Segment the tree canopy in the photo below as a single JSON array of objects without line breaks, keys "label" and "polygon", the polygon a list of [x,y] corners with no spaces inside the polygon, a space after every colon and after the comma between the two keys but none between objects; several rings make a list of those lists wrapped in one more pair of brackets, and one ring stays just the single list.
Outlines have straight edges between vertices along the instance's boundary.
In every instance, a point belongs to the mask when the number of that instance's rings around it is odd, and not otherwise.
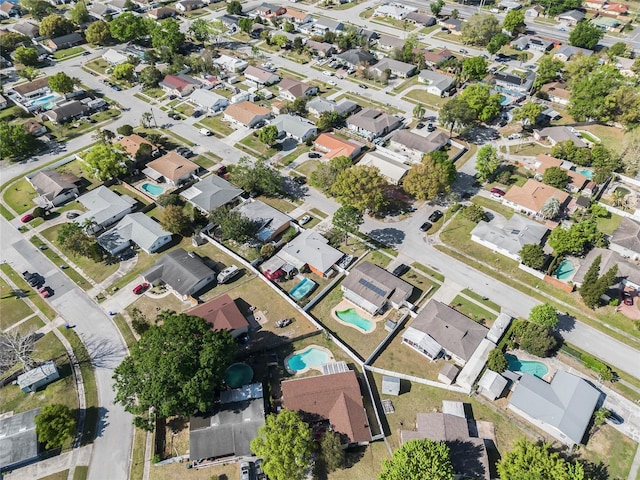
[{"label": "tree canopy", "polygon": [[59,72],[49,77],[48,82],[49,87],[52,91],[60,93],[65,94],[73,92],[76,81],[72,77],[68,76],[65,72]]},{"label": "tree canopy", "polygon": [[403,181],[403,190],[418,200],[432,200],[449,191],[456,177],[456,169],[453,163],[445,155],[445,159],[441,159],[436,155],[432,154],[425,156],[422,163],[414,165],[409,171]]},{"label": "tree canopy", "polygon": [[75,222],[67,222],[61,225],[56,238],[57,243],[66,249],[76,254],[98,261],[102,260],[102,252],[95,238],[87,234],[83,226]]},{"label": "tree canopy", "polygon": [[112,37],[122,42],[127,42],[139,39],[145,36],[149,33],[149,27],[151,23],[145,21],[144,17],[135,15],[130,12],[124,12],[115,18],[109,23],[110,33]]},{"label": "tree canopy", "polygon": [[576,121],[592,121],[607,122],[614,119],[616,109],[621,107],[612,101],[612,96],[622,83],[622,77],[618,69],[613,65],[596,65],[591,71],[580,76],[573,76],[570,81],[571,92],[569,100],[568,111]]},{"label": "tree canopy", "polygon": [[87,9],[83,2],[77,2],[69,11],[69,15],[71,20],[77,25],[87,22],[91,18]]},{"label": "tree canopy", "polygon": [[477,119],[483,122],[489,121],[500,113],[501,109],[500,102],[502,98],[500,94],[491,94],[491,87],[487,84],[478,84],[468,85],[458,97],[466,102],[475,113]]},{"label": "tree canopy", "polygon": [[545,262],[545,256],[543,248],[538,244],[528,244],[523,246],[519,253],[521,263],[531,268],[538,269],[542,268]]},{"label": "tree canopy", "polygon": [[130,349],[130,353],[114,371],[114,388],[116,392],[115,401],[124,406],[125,410],[135,415],[145,415],[150,408],[154,408],[159,416],[164,417],[175,415],[189,416],[198,411],[205,412],[213,403],[214,397],[211,393],[222,386],[224,372],[233,360],[237,347],[229,332],[225,330],[212,330],[211,325],[202,318],[185,314],[166,313],[162,317],[162,324],[152,325]]},{"label": "tree canopy", "polygon": [[454,129],[458,130],[462,130],[472,125],[476,119],[476,114],[466,101],[458,96],[446,102],[440,110],[438,117],[442,125],[448,127],[450,136]]},{"label": "tree canopy", "polygon": [[337,156],[332,158],[327,162],[320,163],[315,170],[311,174],[309,180],[311,185],[321,190],[325,193],[329,193],[331,188],[340,172],[347,169],[353,165],[351,158],[347,156]]},{"label": "tree canopy", "polygon": [[544,109],[545,109],[543,105],[534,103],[530,101],[526,103],[519,108],[514,111],[513,116],[514,121],[521,121],[523,125],[527,125],[532,126],[536,124],[538,118]]},{"label": "tree canopy", "polygon": [[85,31],[85,35],[87,42],[94,44],[101,45],[109,44],[112,40],[109,24],[103,21],[97,21],[90,24]]},{"label": "tree canopy", "polygon": [[600,39],[604,36],[604,31],[587,21],[581,21],[571,31],[569,35],[569,43],[573,46],[593,50]]},{"label": "tree canopy", "polygon": [[29,133],[24,125],[19,123],[11,123],[4,120],[0,122],[0,158],[4,159],[19,158],[34,151],[39,144],[38,140]]},{"label": "tree canopy", "polygon": [[42,407],[40,412],[35,418],[36,430],[38,441],[44,444],[46,449],[53,449],[61,447],[66,441],[74,435],[76,422],[74,413],[68,406],[60,404],[52,404]]},{"label": "tree canopy", "polygon": [[596,221],[590,219],[586,219],[571,225],[568,229],[562,228],[555,228],[550,234],[547,243],[553,248],[556,255],[572,254],[577,255],[581,255],[594,246],[603,247],[607,247],[607,241],[605,235],[597,229]]},{"label": "tree canopy", "polygon": [[462,62],[462,75],[463,79],[468,80],[481,80],[487,75],[487,71],[488,65],[487,60],[482,57],[478,56],[479,57],[471,57],[465,58]]},{"label": "tree canopy", "polygon": [[537,305],[532,308],[529,315],[529,321],[538,324],[542,325],[548,328],[553,328],[557,325],[558,321],[558,314],[555,308],[551,305],[547,303]]},{"label": "tree canopy", "polygon": [[538,68],[536,74],[536,78],[534,82],[534,87],[538,89],[547,83],[557,80],[564,66],[563,62],[555,58],[549,54],[544,54],[538,62]]},{"label": "tree canopy", "polygon": [[546,169],[543,173],[542,179],[545,184],[552,186],[559,189],[564,189],[566,186],[569,179],[567,172],[559,167],[553,166]]},{"label": "tree canopy", "polygon": [[185,41],[185,35],[180,30],[180,24],[174,19],[171,18],[164,20],[152,30],[152,43],[153,47],[162,51],[168,52],[171,54],[175,53]]},{"label": "tree canopy", "polygon": [[407,441],[394,452],[391,459],[383,461],[383,469],[377,480],[453,480],[454,474],[450,458],[450,449],[444,442],[439,442],[425,439]]},{"label": "tree canopy", "polygon": [[161,213],[160,218],[160,223],[163,228],[172,233],[183,235],[187,233],[190,223],[190,218],[182,205],[167,205]]},{"label": "tree canopy", "polygon": [[493,55],[497,53],[503,46],[508,44],[510,40],[509,36],[503,33],[498,33],[492,37],[490,41],[486,46],[488,52]]},{"label": "tree canopy", "polygon": [[246,241],[257,232],[257,225],[237,210],[233,210],[227,206],[223,206],[211,212],[210,219],[217,227],[216,231],[223,239],[231,239],[241,243]]},{"label": "tree canopy", "polygon": [[478,179],[482,181],[487,181],[492,177],[501,165],[501,159],[496,148],[491,145],[487,144],[481,147],[477,152],[476,161],[476,168]]},{"label": "tree canopy", "polygon": [[524,30],[525,26],[525,14],[523,9],[514,9],[507,12],[503,21],[503,29],[511,34],[512,36]]},{"label": "tree canopy", "polygon": [[237,0],[231,0],[227,5],[226,10],[228,14],[235,15],[241,15],[243,12],[242,3]]},{"label": "tree canopy", "polygon": [[40,23],[40,29],[39,31],[41,36],[54,38],[68,34],[74,31],[75,28],[74,23],[61,15],[53,14],[42,19]]},{"label": "tree canopy", "polygon": [[258,160],[254,163],[247,158],[242,158],[236,166],[229,172],[229,180],[245,191],[272,196],[284,194],[283,179],[280,173],[268,165],[266,161],[262,160]]},{"label": "tree canopy", "polygon": [[501,373],[508,369],[508,361],[503,351],[499,348],[496,348],[490,351],[487,361],[487,368],[496,372]]},{"label": "tree canopy", "polygon": [[36,49],[32,47],[18,46],[13,53],[13,57],[14,61],[25,66],[34,66],[38,64],[38,53]]},{"label": "tree canopy", "polygon": [[552,451],[550,445],[546,443],[535,443],[528,439],[522,438],[517,440],[512,450],[504,454],[497,464],[497,470],[500,478],[512,480],[528,480],[532,478],[539,480],[585,480],[585,474],[582,465],[578,462],[570,462],[561,457],[559,453]]},{"label": "tree canopy", "polygon": [[138,75],[138,79],[145,87],[149,88],[158,86],[159,82],[165,77],[156,67],[149,65],[144,68]]},{"label": "tree canopy", "polygon": [[132,80],[135,72],[135,66],[130,63],[124,63],[115,66],[112,73],[113,77],[118,80]]},{"label": "tree canopy", "polygon": [[101,144],[93,147],[86,155],[84,159],[85,165],[85,169],[90,174],[103,181],[113,179],[127,172],[127,165],[126,167],[127,158],[125,154],[110,145]]},{"label": "tree canopy", "polygon": [[594,309],[600,304],[600,300],[602,296],[606,291],[615,281],[617,273],[617,264],[615,264],[603,275],[599,276],[601,261],[601,257],[599,254],[589,267],[583,279],[582,285],[579,290],[580,295],[586,305],[590,308]]},{"label": "tree canopy", "polygon": [[343,205],[337,209],[332,218],[332,223],[334,227],[345,234],[345,243],[347,243],[348,235],[357,233],[359,227],[363,222],[363,215],[362,211],[351,205]]},{"label": "tree canopy", "polygon": [[464,43],[476,46],[485,46],[490,42],[493,37],[501,31],[499,22],[495,16],[491,14],[486,14],[476,13],[469,18],[467,22],[463,24],[462,31],[462,39]]},{"label": "tree canopy", "polygon": [[380,212],[387,204],[387,199],[385,194],[387,183],[380,174],[378,169],[374,167],[364,166],[354,166],[338,173],[335,182],[331,187],[331,193],[337,198],[340,203],[353,206],[362,211]]},{"label": "tree canopy", "polygon": [[268,146],[272,146],[276,142],[278,135],[278,128],[274,125],[267,125],[259,130],[258,135],[258,139],[263,143]]}]

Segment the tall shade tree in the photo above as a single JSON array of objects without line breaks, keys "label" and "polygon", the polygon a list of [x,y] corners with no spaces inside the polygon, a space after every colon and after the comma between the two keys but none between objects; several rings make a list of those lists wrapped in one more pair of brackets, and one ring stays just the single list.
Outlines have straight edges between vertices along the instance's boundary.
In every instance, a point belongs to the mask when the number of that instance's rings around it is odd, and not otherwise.
[{"label": "tall shade tree", "polygon": [[93,147],[87,154],[85,158],[85,170],[90,174],[103,181],[113,179],[127,172],[127,168],[126,164],[127,158],[125,154],[109,145],[101,144]]},{"label": "tall shade tree", "polygon": [[40,73],[40,71],[34,67],[30,66],[28,66],[23,69],[17,71],[18,75],[22,78],[24,78],[30,81],[34,80]]},{"label": "tall shade tree", "polygon": [[75,414],[68,406],[60,404],[51,404],[43,407],[38,415],[35,416],[36,431],[39,442],[44,444],[46,449],[53,449],[61,447],[75,432]]},{"label": "tall shade tree", "polygon": [[494,175],[500,166],[501,160],[495,147],[488,145],[484,145],[477,151],[476,164],[476,168],[478,179],[482,181],[486,181]]},{"label": "tall shade tree", "polygon": [[340,203],[353,206],[362,211],[380,212],[387,204],[387,200],[385,195],[385,191],[388,185],[380,174],[378,169],[374,167],[364,166],[355,166],[339,173],[336,178],[335,182],[331,188],[331,193],[337,198]]},{"label": "tall shade tree", "polygon": [[138,79],[145,87],[150,88],[157,87],[159,83],[164,77],[164,76],[156,67],[149,65],[142,70],[138,75]]},{"label": "tall shade tree", "polygon": [[147,35],[150,32],[148,27],[150,24],[145,21],[143,17],[137,16],[130,12],[124,12],[109,23],[110,33],[112,37],[122,42],[126,42],[136,40]]},{"label": "tall shade tree", "polygon": [[555,328],[558,322],[558,315],[556,309],[551,305],[547,303],[537,305],[532,308],[529,315],[529,321],[541,325],[545,326],[551,329]]},{"label": "tall shade tree", "polygon": [[160,223],[163,228],[172,233],[181,235],[186,234],[190,224],[190,219],[185,211],[183,206],[177,205],[167,205],[161,213],[160,218]]},{"label": "tall shade tree", "polygon": [[542,181],[546,184],[554,187],[560,189],[564,189],[569,181],[569,177],[566,171],[558,167],[553,166],[546,169],[542,176]]},{"label": "tall shade tree", "polygon": [[0,49],[4,52],[9,53],[14,51],[18,46],[23,45],[30,45],[31,41],[29,37],[15,32],[5,31],[4,35],[0,35]]},{"label": "tall shade tree", "polygon": [[97,21],[90,24],[85,31],[85,37],[87,42],[98,45],[104,45],[110,43],[112,40],[109,24],[103,21]]},{"label": "tall shade tree", "polygon": [[520,121],[524,125],[528,125],[532,126],[536,124],[538,119],[540,115],[544,109],[543,105],[531,102],[527,102],[519,108],[514,111],[513,116],[514,121]]},{"label": "tall shade tree", "polygon": [[522,264],[531,268],[538,269],[542,268],[545,262],[545,256],[543,248],[538,244],[528,244],[523,246],[519,253],[520,260]]},{"label": "tall shade tree", "polygon": [[617,105],[612,102],[610,96],[621,86],[623,79],[618,69],[613,65],[600,65],[583,77],[576,77],[571,79],[571,92],[569,100],[568,112],[578,121],[583,121],[587,120],[605,122],[613,120]]},{"label": "tall shade tree", "polygon": [[320,442],[320,458],[325,470],[330,473],[344,466],[345,458],[345,452],[342,446],[342,441],[339,433],[332,431],[327,431],[322,436]]},{"label": "tall shade tree", "polygon": [[75,222],[69,222],[62,224],[57,235],[56,242],[66,249],[78,255],[93,259],[95,261],[100,261],[102,258],[101,250],[94,236],[87,234],[84,227]]},{"label": "tall shade tree", "polygon": [[452,184],[455,180],[456,176],[456,170],[454,164],[447,157],[443,160],[438,159],[436,155],[427,155],[421,164],[414,165],[407,174],[403,182],[403,187],[404,191],[418,200],[432,200],[445,193],[449,192]]},{"label": "tall shade tree", "polygon": [[257,232],[258,226],[242,213],[227,206],[221,206],[210,213],[210,221],[217,226],[216,231],[222,238],[234,240],[240,243],[244,243],[253,235]]},{"label": "tall shade tree", "polygon": [[32,16],[35,20],[41,21],[45,17],[50,14],[56,11],[56,8],[49,2],[45,0],[20,0],[20,5],[28,11]]},{"label": "tall shade tree", "polygon": [[41,19],[39,32],[41,36],[54,38],[68,34],[74,31],[75,27],[72,21],[67,19],[61,15],[54,14]]},{"label": "tall shade tree", "polygon": [[482,14],[478,13],[471,16],[467,22],[462,26],[462,40],[466,43],[471,45],[485,47],[496,34],[500,33],[500,26],[499,22],[495,16],[491,14]]},{"label": "tall shade tree", "polygon": [[225,370],[233,360],[237,347],[228,330],[212,330],[210,325],[202,318],[185,314],[168,313],[163,316],[161,325],[152,325],[130,349],[130,354],[114,371],[115,402],[124,406],[125,410],[135,415],[144,415],[153,407],[158,415],[165,418],[174,415],[190,416],[198,411],[205,412],[213,403],[214,396],[210,393],[221,387]]},{"label": "tall shade tree", "polygon": [[501,348],[494,348],[489,354],[487,361],[487,368],[496,372],[501,373],[508,369],[508,360],[505,355]]},{"label": "tall shade tree", "polygon": [[454,480],[454,473],[450,458],[450,449],[444,442],[439,442],[425,439],[407,441],[394,452],[391,459],[383,461],[383,469],[377,480]]},{"label": "tall shade tree", "polygon": [[449,128],[449,135],[450,137],[454,129],[459,130],[463,130],[473,124],[476,119],[476,114],[466,101],[458,97],[454,97],[444,104],[439,113],[439,119],[442,125]]},{"label": "tall shade tree", "polygon": [[120,80],[125,80],[129,81],[133,79],[135,71],[135,66],[130,63],[122,63],[124,64],[117,65],[113,68],[113,72],[112,74],[115,79]]},{"label": "tall shade tree", "polygon": [[458,97],[466,102],[471,109],[475,112],[476,118],[483,122],[489,121],[500,113],[501,107],[500,103],[502,98],[500,94],[491,94],[491,86],[477,83],[467,86]]},{"label": "tall shade tree", "polygon": [[490,41],[486,47],[487,51],[492,55],[496,54],[503,46],[508,44],[510,40],[509,36],[503,33],[499,33],[492,37]]},{"label": "tall shade tree", "polygon": [[538,89],[547,83],[557,80],[564,66],[563,62],[555,58],[549,54],[544,54],[538,63],[538,69],[536,73],[536,77],[534,83],[534,87]]},{"label": "tall shade tree", "polygon": [[189,27],[188,33],[191,38],[196,41],[203,43],[208,41],[213,33],[215,33],[212,22],[209,20],[200,18],[193,21]]},{"label": "tall shade tree", "polygon": [[273,125],[267,125],[261,129],[258,133],[258,139],[264,144],[270,147],[275,144],[278,136],[278,130],[277,126]]},{"label": "tall shade tree", "polygon": [[18,46],[13,53],[13,57],[14,61],[24,66],[36,66],[39,62],[38,57],[38,53],[36,49],[32,47]]},{"label": "tall shade tree", "polygon": [[482,57],[471,57],[465,58],[462,62],[462,71],[461,75],[464,81],[473,80],[482,80],[487,74],[487,69],[488,65],[486,60]]},{"label": "tall shade tree", "polygon": [[0,158],[4,159],[19,158],[34,151],[39,142],[29,133],[24,125],[19,123],[10,123],[7,121],[0,121]]},{"label": "tall shade tree", "polygon": [[82,2],[77,2],[69,11],[69,16],[72,21],[77,25],[87,22],[91,18],[85,4]]},{"label": "tall shade tree", "polygon": [[593,50],[600,39],[604,36],[604,31],[587,21],[581,21],[571,31],[569,35],[569,41],[572,46]]},{"label": "tall shade tree", "polygon": [[163,21],[152,30],[152,44],[154,48],[161,50],[165,50],[171,53],[175,53],[178,49],[185,41],[185,35],[180,30],[180,24],[174,19],[170,18]]},{"label": "tall shade tree", "polygon": [[52,91],[60,93],[65,94],[73,92],[76,80],[63,72],[59,72],[49,77],[48,83],[49,87]]},{"label": "tall shade tree", "polygon": [[305,477],[312,451],[312,435],[310,427],[304,422],[296,412],[284,409],[277,414],[268,415],[263,426],[259,428],[257,437],[252,440],[250,446],[252,451],[258,456],[263,458],[263,470],[271,480],[301,480]]},{"label": "tall shade tree", "polygon": [[512,10],[508,11],[504,18],[503,25],[503,29],[508,32],[513,36],[518,33],[520,33],[524,30],[525,26],[525,14],[523,9],[516,10]]},{"label": "tall shade tree", "polygon": [[333,158],[326,162],[320,163],[315,170],[311,173],[309,181],[311,185],[321,190],[325,193],[329,193],[331,188],[340,172],[349,168],[354,164],[349,156],[338,156]]},{"label": "tall shade tree", "polygon": [[522,438],[517,440],[512,450],[503,455],[501,459],[497,464],[497,470],[500,478],[512,480],[530,480],[534,478],[538,480],[585,480],[585,473],[583,467],[579,462],[572,463],[561,457],[559,453],[553,451],[548,443],[535,443],[528,439]]},{"label": "tall shade tree", "polygon": [[237,0],[231,0],[227,5],[226,9],[228,14],[235,15],[241,15],[243,12],[242,4]]},{"label": "tall shade tree", "polygon": [[359,227],[363,222],[363,215],[362,211],[350,205],[343,205],[337,209],[332,218],[332,223],[334,227],[345,234],[345,244],[348,243],[349,234],[354,234],[358,232]]},{"label": "tall shade tree", "polygon": [[249,192],[253,192],[270,196],[276,196],[284,193],[283,183],[283,179],[280,173],[271,167],[263,160],[259,160],[254,163],[246,158],[242,158],[236,166],[230,171],[229,180],[244,190]]}]

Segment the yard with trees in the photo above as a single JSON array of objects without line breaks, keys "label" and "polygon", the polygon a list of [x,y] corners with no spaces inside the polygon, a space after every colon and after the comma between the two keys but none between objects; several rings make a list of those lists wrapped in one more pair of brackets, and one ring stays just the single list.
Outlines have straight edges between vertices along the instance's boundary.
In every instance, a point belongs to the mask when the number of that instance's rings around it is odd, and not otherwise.
[{"label": "yard with trees", "polygon": [[393,452],[392,459],[383,461],[383,469],[377,480],[454,480],[454,473],[450,457],[450,449],[445,443],[426,439],[414,440],[407,442]]}]

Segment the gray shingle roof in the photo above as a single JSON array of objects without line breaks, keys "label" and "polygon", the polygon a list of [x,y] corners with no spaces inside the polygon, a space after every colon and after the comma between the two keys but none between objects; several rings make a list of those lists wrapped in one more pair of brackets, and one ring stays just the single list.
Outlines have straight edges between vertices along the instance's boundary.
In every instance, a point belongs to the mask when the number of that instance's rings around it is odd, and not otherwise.
[{"label": "gray shingle roof", "polygon": [[101,235],[98,239],[98,243],[109,252],[116,251],[121,245],[125,244],[134,243],[147,252],[149,252],[156,241],[163,237],[171,236],[171,233],[163,229],[158,223],[148,216],[141,212],[135,212],[126,216],[114,227]]},{"label": "gray shingle roof", "polygon": [[375,61],[375,57],[371,53],[364,51],[360,49],[351,49],[340,54],[335,57],[344,63],[351,65],[355,67],[361,63],[371,64]]},{"label": "gray shingle roof", "polygon": [[248,218],[261,226],[256,235],[261,241],[269,240],[274,233],[291,221],[291,217],[265,203],[258,200],[248,200],[237,206],[236,209]]},{"label": "gray shingle roof", "polygon": [[611,243],[621,246],[632,251],[640,253],[640,223],[624,216],[619,226],[615,231],[611,239]]},{"label": "gray shingle roof", "polygon": [[451,87],[454,83],[454,79],[450,76],[438,73],[431,70],[426,69],[419,72],[419,79],[428,85],[434,86],[439,89],[445,91]]},{"label": "gray shingle roof", "polygon": [[47,199],[52,200],[66,190],[77,188],[78,187],[74,184],[80,180],[75,175],[69,174],[64,175],[54,170],[40,171],[29,180],[36,190],[38,194],[45,196]]},{"label": "gray shingle roof", "polygon": [[471,235],[494,245],[499,249],[503,249],[516,256],[524,246],[530,244],[539,244],[546,234],[548,230],[546,226],[516,214],[502,227],[500,227],[488,222],[482,221],[472,230]]},{"label": "gray shingle roof", "polygon": [[104,186],[100,186],[95,189],[90,191],[79,197],[79,200],[88,211],[74,220],[81,225],[87,219],[94,221],[100,225],[107,220],[126,210],[130,210],[132,206],[136,204],[137,201],[127,195],[119,195]]},{"label": "gray shingle roof", "polygon": [[242,189],[236,187],[222,178],[215,175],[210,175],[179,194],[193,204],[205,211],[209,212],[226,204],[234,200],[242,194]]},{"label": "gray shingle roof", "polygon": [[580,265],[573,278],[573,282],[577,284],[581,284],[588,269],[598,255],[601,256],[600,272],[604,273],[610,269],[613,265],[618,264],[617,278],[624,278],[635,284],[640,284],[640,266],[629,262],[619,254],[611,250],[600,248],[594,248],[588,253],[584,259],[580,261]]},{"label": "gray shingle roof", "polygon": [[163,255],[154,265],[142,274],[147,281],[154,283],[161,281],[168,285],[174,290],[182,295],[188,294],[200,281],[210,276],[215,275],[214,271],[204,264],[200,257],[181,248]]},{"label": "gray shingle roof", "polygon": [[342,287],[355,293],[360,297],[365,299],[375,305],[379,308],[383,306],[388,299],[394,303],[399,304],[405,299],[408,298],[413,290],[413,286],[390,273],[386,270],[372,263],[366,261],[353,268],[343,282]]},{"label": "gray shingle roof", "polygon": [[441,131],[433,132],[425,137],[412,132],[408,130],[403,129],[395,132],[391,137],[391,141],[410,149],[423,153],[429,153],[439,149],[448,144],[449,138],[447,134]]},{"label": "gray shingle roof", "polygon": [[366,131],[375,134],[386,131],[390,131],[396,128],[401,124],[400,119],[383,111],[369,108],[364,108],[360,111],[352,115],[348,118],[347,123]]},{"label": "gray shingle roof", "polygon": [[298,268],[306,264],[310,265],[320,272],[327,272],[343,256],[342,252],[332,247],[328,244],[328,240],[314,230],[309,229],[303,232],[290,242],[286,244],[278,254],[285,260]]},{"label": "gray shingle roof", "polygon": [[38,445],[37,436],[35,428],[35,418],[40,412],[39,408],[1,418],[0,421],[0,470],[13,465],[19,465],[24,462],[37,458],[38,452]]}]

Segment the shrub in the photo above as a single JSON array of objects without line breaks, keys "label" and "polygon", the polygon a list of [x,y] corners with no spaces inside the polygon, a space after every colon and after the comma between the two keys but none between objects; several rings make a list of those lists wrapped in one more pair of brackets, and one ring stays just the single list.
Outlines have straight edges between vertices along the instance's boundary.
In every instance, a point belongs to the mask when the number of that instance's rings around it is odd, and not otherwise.
[{"label": "shrub", "polygon": [[496,348],[490,352],[487,362],[487,367],[492,370],[498,373],[504,372],[508,367],[508,362],[504,353],[501,349]]},{"label": "shrub", "polygon": [[128,136],[132,134],[133,132],[133,128],[131,125],[125,124],[117,128],[117,133],[124,136]]}]

